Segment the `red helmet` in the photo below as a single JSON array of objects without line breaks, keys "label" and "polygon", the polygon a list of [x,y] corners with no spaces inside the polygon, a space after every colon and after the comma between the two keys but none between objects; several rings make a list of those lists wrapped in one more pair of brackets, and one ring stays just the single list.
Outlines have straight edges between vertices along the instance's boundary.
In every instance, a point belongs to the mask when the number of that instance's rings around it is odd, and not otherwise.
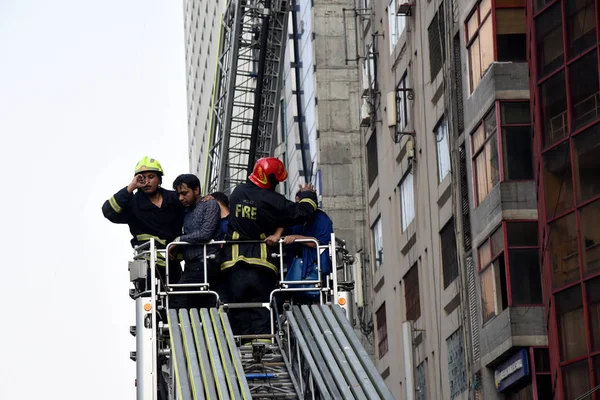
[{"label": "red helmet", "polygon": [[270,189],[271,187],[268,176],[272,174],[278,182],[282,182],[286,180],[288,176],[286,169],[282,161],[273,157],[265,157],[267,158],[262,158],[257,161],[252,172],[249,177],[250,181],[257,185],[259,187],[265,189]]}]

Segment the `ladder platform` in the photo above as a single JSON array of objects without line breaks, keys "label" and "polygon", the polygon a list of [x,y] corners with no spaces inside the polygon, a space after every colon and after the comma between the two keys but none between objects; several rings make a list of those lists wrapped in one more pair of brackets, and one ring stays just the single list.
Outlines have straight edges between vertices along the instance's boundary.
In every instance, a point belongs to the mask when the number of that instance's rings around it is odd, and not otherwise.
[{"label": "ladder platform", "polygon": [[237,347],[226,315],[216,308],[191,309],[168,310],[168,318],[172,363],[173,363],[175,390],[177,394],[177,399],[186,400],[213,399],[251,399],[252,397],[241,361],[240,353]]}]

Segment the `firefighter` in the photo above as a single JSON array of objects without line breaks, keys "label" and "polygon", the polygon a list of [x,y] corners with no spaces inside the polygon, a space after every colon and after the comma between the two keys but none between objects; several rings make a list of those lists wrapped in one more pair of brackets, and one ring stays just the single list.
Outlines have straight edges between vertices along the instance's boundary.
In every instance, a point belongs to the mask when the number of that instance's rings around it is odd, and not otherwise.
[{"label": "firefighter", "polygon": [[[157,248],[163,249],[182,232],[184,213],[184,208],[179,201],[177,193],[161,187],[164,172],[160,164],[157,160],[146,156],[137,163],[131,183],[117,192],[103,204],[102,209],[104,216],[113,223],[122,224],[128,224],[132,235],[131,244],[134,248],[146,242],[154,237]],[[179,261],[170,261],[169,266],[169,282],[177,282],[181,277],[181,269]],[[162,253],[158,253],[156,260],[159,274],[164,280],[165,258]]]},{"label": "firefighter", "polygon": [[[277,184],[287,179],[287,172],[283,163],[276,158],[269,157],[258,159],[249,178],[249,182],[236,187],[230,197],[230,210],[228,230],[225,240],[262,241],[262,243],[248,243],[230,244],[225,247],[221,267],[228,300],[233,303],[250,302],[268,302],[270,293],[276,286],[278,274],[278,267],[271,257],[272,252],[266,242],[266,238],[275,233],[278,227],[285,227],[305,223],[317,209],[316,195],[312,185],[301,186],[301,198],[298,203],[290,201],[275,191]],[[271,333],[269,311],[264,308],[240,310],[230,309],[230,319],[234,334],[238,335]]]}]

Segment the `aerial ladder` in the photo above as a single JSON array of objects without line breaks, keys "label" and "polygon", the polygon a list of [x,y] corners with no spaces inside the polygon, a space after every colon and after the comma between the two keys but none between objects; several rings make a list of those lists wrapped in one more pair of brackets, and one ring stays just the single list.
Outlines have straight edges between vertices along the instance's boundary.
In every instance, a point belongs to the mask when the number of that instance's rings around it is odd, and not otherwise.
[{"label": "aerial ladder", "polygon": [[[394,399],[359,340],[351,324],[353,282],[347,279],[353,260],[345,247],[345,242],[332,234],[330,244],[322,245],[312,238],[319,254],[328,250],[331,259],[332,273],[323,273],[317,256],[318,280],[286,281],[283,240],[272,257],[279,260],[279,282],[266,303],[224,303],[210,283],[180,284],[169,281],[168,268],[165,277],[159,274],[156,263],[159,252],[167,261],[170,247],[187,243],[170,243],[165,250],[156,249],[154,238],[135,248],[133,260],[129,262],[130,281],[134,284],[129,294],[136,304],[136,323],[129,331],[136,339],[136,350],[129,355],[136,363],[136,391],[138,400],[257,399]],[[229,0],[222,22],[216,80],[213,96],[213,114],[210,132],[209,176],[205,186],[210,192],[218,190],[229,194],[237,184],[244,183],[256,159],[272,155],[282,81],[282,72],[289,12],[295,12],[294,2],[289,0]],[[228,317],[229,309],[267,308],[271,316],[271,334],[241,336],[233,334]],[[173,296],[193,294],[208,299],[209,308],[171,310],[169,303]],[[204,269],[212,256],[206,256],[208,247],[231,245],[225,241],[212,241],[204,245]],[[309,301],[302,300],[302,293],[317,294]],[[343,282],[338,280],[340,270],[344,272]]]}]

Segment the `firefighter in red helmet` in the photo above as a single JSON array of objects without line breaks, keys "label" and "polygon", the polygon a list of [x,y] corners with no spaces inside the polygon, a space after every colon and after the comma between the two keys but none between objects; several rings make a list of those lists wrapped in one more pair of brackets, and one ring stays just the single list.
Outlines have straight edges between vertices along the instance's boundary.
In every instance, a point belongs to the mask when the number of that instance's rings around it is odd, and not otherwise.
[{"label": "firefighter in red helmet", "polygon": [[[228,302],[234,303],[247,302],[268,302],[270,293],[276,286],[279,271],[278,264],[271,259],[272,251],[264,240],[275,232],[278,227],[287,227],[303,223],[309,219],[317,208],[316,194],[312,185],[308,184],[300,187],[300,201],[296,203],[288,200],[282,195],[274,191],[276,186],[287,179],[287,172],[283,163],[275,157],[259,158],[249,178],[249,182],[236,187],[230,197],[230,211],[228,231],[224,239],[236,241],[264,241],[260,243],[243,243],[226,245],[221,266]],[[270,333],[270,317],[267,309],[258,309],[230,310],[230,319],[234,334],[238,335]]]}]

